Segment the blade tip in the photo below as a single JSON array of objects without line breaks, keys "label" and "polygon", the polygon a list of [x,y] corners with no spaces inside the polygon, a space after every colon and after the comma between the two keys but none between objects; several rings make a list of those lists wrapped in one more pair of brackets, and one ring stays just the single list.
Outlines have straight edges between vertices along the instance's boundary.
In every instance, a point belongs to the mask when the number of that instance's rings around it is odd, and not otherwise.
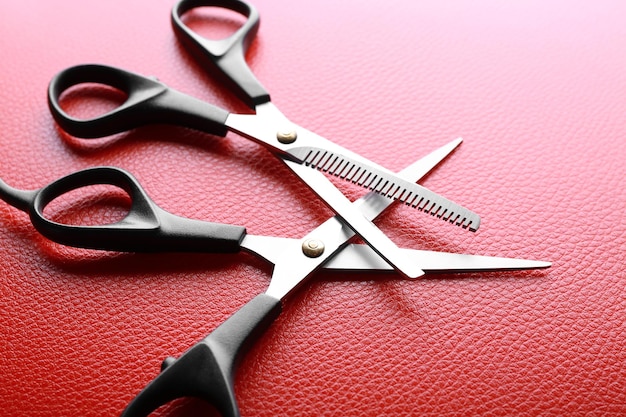
[{"label": "blade tip", "polygon": [[468,225],[468,229],[472,232],[477,232],[480,226],[481,220],[481,218],[477,215],[472,219],[471,219]]},{"label": "blade tip", "polygon": [[552,262],[544,261],[536,261],[536,268],[539,269],[546,269],[551,267],[552,266]]}]

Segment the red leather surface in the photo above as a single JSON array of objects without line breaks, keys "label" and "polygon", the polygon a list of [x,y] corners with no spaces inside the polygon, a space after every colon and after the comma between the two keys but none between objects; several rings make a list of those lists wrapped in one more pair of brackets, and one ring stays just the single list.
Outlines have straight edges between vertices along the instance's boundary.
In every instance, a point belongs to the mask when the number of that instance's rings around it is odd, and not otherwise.
[{"label": "red leather surface", "polygon": [[[320,273],[285,304],[284,313],[243,362],[235,384],[243,416],[304,415],[626,415],[626,276],[625,270],[626,209],[626,31],[624,2],[516,1],[389,2],[256,0],[263,22],[250,55],[251,67],[271,93],[273,100],[292,120],[396,171],[459,135],[466,142],[423,183],[482,215],[481,229],[474,235],[404,207],[394,208],[378,224],[399,246],[553,261],[554,266],[546,271],[434,276],[409,282],[390,275]],[[0,3],[0,177],[18,188],[37,188],[65,174],[93,165],[117,165],[133,172],[160,206],[180,215],[247,226],[249,233],[301,237],[331,214],[261,147],[231,134],[224,140],[174,127],[148,127],[111,138],[89,141],[66,137],[55,126],[46,106],[46,87],[52,75],[69,66],[89,62],[106,63],[157,77],[172,86],[235,111],[245,110],[232,96],[217,87],[176,41],[169,25],[170,0],[97,2],[24,0]],[[26,215],[0,203],[0,414],[7,416],[117,416],[132,397],[156,375],[162,358],[183,352],[268,285],[270,267],[250,256],[114,254],[67,248],[48,242],[34,231]],[[181,416],[210,411],[196,402],[181,402],[159,414]],[[347,186],[346,192],[355,198],[361,192]]]}]

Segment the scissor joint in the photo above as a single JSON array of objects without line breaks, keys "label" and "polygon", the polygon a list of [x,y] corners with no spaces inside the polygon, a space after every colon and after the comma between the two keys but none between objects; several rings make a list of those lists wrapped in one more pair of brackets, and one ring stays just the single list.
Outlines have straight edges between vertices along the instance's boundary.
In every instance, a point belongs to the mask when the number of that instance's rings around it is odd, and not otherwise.
[{"label": "scissor joint", "polygon": [[297,139],[297,131],[293,130],[279,130],[276,135],[278,141],[283,144],[290,144],[296,141]]},{"label": "scissor joint", "polygon": [[316,239],[306,239],[302,244],[302,250],[305,256],[312,258],[316,258],[322,255],[325,249],[325,246],[322,240]]}]

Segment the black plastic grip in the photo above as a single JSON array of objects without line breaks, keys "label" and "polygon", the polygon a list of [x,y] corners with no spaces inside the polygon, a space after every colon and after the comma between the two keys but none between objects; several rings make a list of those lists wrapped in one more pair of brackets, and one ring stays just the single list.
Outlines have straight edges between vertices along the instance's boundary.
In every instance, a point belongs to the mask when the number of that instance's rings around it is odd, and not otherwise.
[{"label": "black plastic grip", "polygon": [[17,208],[25,212],[29,211],[38,192],[38,190],[20,190],[12,187],[7,184],[4,180],[0,179],[0,199],[1,199],[12,206]]},{"label": "black plastic grip", "polygon": [[[172,8],[171,21],[175,34],[179,40],[195,58],[199,60],[204,67],[212,71],[212,75],[220,76],[222,82],[227,83],[229,88],[253,110],[256,106],[270,101],[270,95],[253,73],[246,62],[245,55],[258,30],[260,22],[259,14],[255,7],[243,0],[182,0]],[[181,20],[184,14],[194,8],[211,6],[223,8],[237,12],[247,17],[246,22],[232,35],[224,39],[215,40],[206,38],[194,32]]]},{"label": "black plastic grip", "polygon": [[[70,246],[114,251],[135,252],[183,252],[236,253],[241,249],[240,244],[246,233],[246,229],[241,226],[208,222],[180,217],[163,210],[152,201],[132,175],[122,169],[111,167],[98,167],[76,172],[60,179],[43,188],[36,193],[29,211],[31,222],[40,233],[53,241]],[[131,200],[131,206],[127,215],[119,222],[95,226],[71,225],[55,222],[45,217],[44,209],[53,200],[70,191],[97,184],[107,184],[119,187],[127,192]]]},{"label": "black plastic grip", "polygon": [[[227,130],[225,123],[229,112],[173,89],[158,80],[114,67],[92,64],[71,67],[57,74],[50,82],[48,90],[48,102],[50,110],[55,120],[67,133],[80,138],[94,138],[107,136],[150,124],[172,124],[191,128],[219,136],[226,136]],[[96,83],[106,85],[122,91],[128,96],[122,105],[103,115],[88,119],[82,119],[71,116],[65,112],[60,104],[60,99],[63,92],[74,86],[86,83]]]},{"label": "black plastic grip", "polygon": [[240,360],[252,344],[270,325],[279,315],[282,310],[281,301],[266,294],[260,294],[251,300],[204,339],[188,350],[178,359],[171,358],[164,361],[162,372],[133,399],[122,413],[120,417],[145,417],[161,406],[175,399],[185,397],[194,397],[202,399],[213,405],[225,417],[236,417],[240,415],[234,391],[234,373]]}]

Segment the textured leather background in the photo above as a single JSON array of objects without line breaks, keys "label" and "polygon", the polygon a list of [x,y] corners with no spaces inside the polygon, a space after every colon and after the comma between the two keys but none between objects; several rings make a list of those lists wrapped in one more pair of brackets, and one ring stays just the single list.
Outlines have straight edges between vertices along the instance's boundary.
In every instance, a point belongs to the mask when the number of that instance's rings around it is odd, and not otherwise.
[{"label": "textured leather background", "polygon": [[[278,105],[292,120],[396,171],[459,135],[466,141],[424,184],[481,214],[483,223],[475,235],[400,206],[390,211],[378,224],[397,244],[407,247],[550,260],[555,265],[547,271],[436,276],[409,282],[390,275],[321,273],[285,304],[285,312],[250,353],[238,373],[237,388],[242,413],[247,416],[302,415],[447,415],[626,415],[626,186],[626,7],[622,1],[387,1],[322,1],[256,0],[263,22],[250,56],[251,65]],[[67,66],[89,62],[106,63],[157,77],[176,88],[236,111],[245,110],[232,96],[217,88],[178,44],[168,23],[172,0],[131,1],[25,0],[0,3],[0,176],[15,187],[36,188],[77,169],[106,163],[132,170],[158,204],[177,214],[247,226],[249,233],[301,237],[331,214],[261,147],[231,134],[223,140],[177,128],[156,126],[93,142],[67,137],[57,130],[45,103],[49,78]],[[251,256],[115,254],[65,248],[45,240],[34,231],[26,215],[0,203],[0,414],[7,416],[115,416],[158,371],[162,358],[181,353],[268,285],[270,268]],[[161,415],[185,416],[211,412],[198,402],[182,402],[161,411]],[[106,210],[115,211],[121,203],[113,198]],[[361,192],[348,186],[345,191],[356,198]],[[92,102],[92,111],[105,103]]]}]

